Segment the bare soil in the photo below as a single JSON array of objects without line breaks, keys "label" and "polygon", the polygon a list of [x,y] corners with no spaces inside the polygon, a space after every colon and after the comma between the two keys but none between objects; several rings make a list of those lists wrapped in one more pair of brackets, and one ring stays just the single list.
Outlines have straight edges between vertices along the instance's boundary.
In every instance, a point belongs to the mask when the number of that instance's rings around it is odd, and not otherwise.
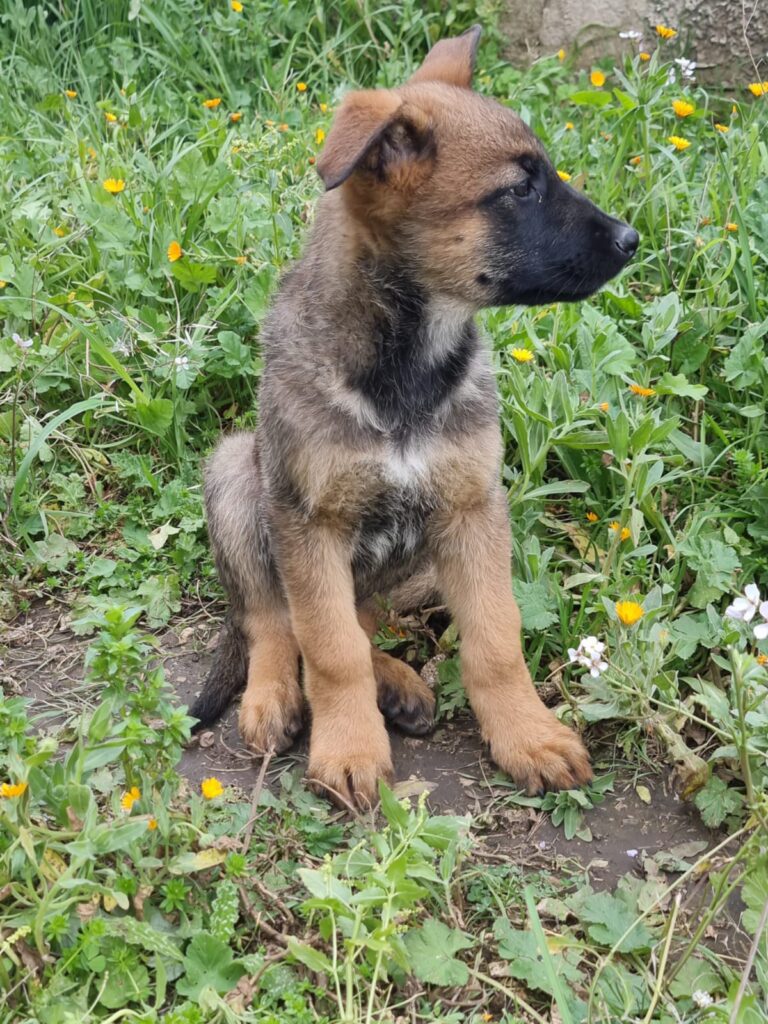
[{"label": "bare soil", "polygon": [[[618,774],[614,792],[586,816],[593,840],[565,839],[562,828],[555,828],[545,813],[512,804],[495,768],[485,755],[472,717],[463,713],[454,720],[441,723],[430,736],[418,739],[391,733],[399,794],[414,794],[428,789],[430,807],[441,813],[472,814],[485,851],[492,859],[583,874],[595,888],[611,888],[627,872],[642,872],[643,857],[698,841],[704,849],[722,839],[705,828],[694,808],[678,799],[668,786],[666,772],[640,778],[625,771]],[[22,694],[32,699],[32,710],[42,731],[58,732],[67,721],[95,702],[97,692],[83,683],[83,658],[90,638],[76,636],[68,629],[66,608],[41,604],[0,632],[0,682],[6,692]],[[220,619],[199,611],[175,624],[159,637],[159,649],[166,673],[181,702],[190,703],[198,691],[208,669]],[[212,731],[194,740],[183,756],[181,770],[193,784],[212,774],[248,792],[256,781],[260,764],[242,745],[237,730],[236,706],[232,706]],[[265,784],[275,787],[282,773],[306,762],[306,737],[302,737],[290,753],[271,762]],[[634,785],[640,780],[652,796],[648,805],[639,798]],[[598,763],[599,773],[612,766]]]}]

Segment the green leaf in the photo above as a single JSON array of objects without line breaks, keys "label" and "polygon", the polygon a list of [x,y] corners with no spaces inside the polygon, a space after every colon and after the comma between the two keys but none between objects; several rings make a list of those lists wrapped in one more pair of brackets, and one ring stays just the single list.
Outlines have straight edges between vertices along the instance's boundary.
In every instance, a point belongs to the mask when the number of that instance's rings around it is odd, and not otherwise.
[{"label": "green leaf", "polygon": [[681,374],[674,375],[666,371],[654,386],[658,394],[666,394],[687,397],[697,400],[704,398],[709,389],[702,385],[691,384],[685,375]]},{"label": "green leaf", "polygon": [[225,943],[211,935],[200,933],[193,938],[184,955],[185,976],[176,982],[177,992],[193,1001],[198,999],[203,988],[209,986],[221,996],[232,990],[245,972],[245,966],[240,962],[234,960],[232,951]]},{"label": "green leaf", "polygon": [[180,962],[184,959],[178,948],[169,937],[158,931],[149,924],[131,917],[126,916],[121,918],[109,917],[102,919],[102,925],[106,933],[121,939],[127,943],[137,945],[148,952],[159,954],[167,959]]},{"label": "green leaf", "polygon": [[300,942],[293,937],[289,937],[288,942],[288,952],[297,960],[312,971],[332,975],[333,971],[333,965],[329,958],[322,952],[306,944]]},{"label": "green leaf", "polygon": [[449,928],[437,919],[428,919],[424,924],[406,934],[405,942],[410,958],[413,972],[419,980],[432,984],[448,986],[462,986],[469,980],[469,972],[466,964],[456,958],[453,954],[461,950],[471,948],[474,941],[460,930]]},{"label": "green leaf", "polygon": [[572,102],[581,105],[588,105],[602,107],[611,103],[611,93],[586,90],[582,90],[574,93],[569,97]]},{"label": "green leaf", "polygon": [[694,801],[701,814],[704,824],[711,828],[718,828],[728,816],[740,810],[743,806],[744,801],[742,795],[736,790],[727,786],[725,782],[716,775],[711,775],[704,787],[696,793]]},{"label": "green leaf", "polygon": [[[509,961],[508,968],[511,976],[523,982],[530,987],[546,993],[550,996],[554,995],[551,976],[545,964],[536,938],[532,932],[512,928],[507,918],[499,918],[494,922],[493,933],[499,943],[498,952],[501,957]],[[582,981],[582,973],[572,961],[572,954],[566,959],[565,947],[555,945],[555,949],[548,950],[556,959],[557,971],[563,980],[575,985]]]},{"label": "green leaf", "polygon": [[198,293],[205,285],[212,284],[216,279],[216,266],[206,264],[195,264],[184,259],[172,264],[171,271],[174,277],[185,290],[191,293]]},{"label": "green leaf", "polygon": [[515,578],[513,585],[515,596],[521,612],[523,628],[529,631],[539,631],[544,630],[558,621],[557,602],[546,583],[539,581],[529,582]]},{"label": "green leaf", "polygon": [[160,398],[150,398],[143,395],[135,397],[134,405],[127,410],[138,421],[142,428],[159,437],[163,437],[167,432],[173,420],[174,408],[171,400]]},{"label": "green leaf", "polygon": [[606,892],[595,893],[587,886],[568,901],[573,910],[587,926],[587,932],[594,941],[604,947],[613,947],[616,943],[619,952],[629,952],[649,949],[652,943],[653,937],[643,921],[639,920],[639,916],[635,908],[619,897]]}]

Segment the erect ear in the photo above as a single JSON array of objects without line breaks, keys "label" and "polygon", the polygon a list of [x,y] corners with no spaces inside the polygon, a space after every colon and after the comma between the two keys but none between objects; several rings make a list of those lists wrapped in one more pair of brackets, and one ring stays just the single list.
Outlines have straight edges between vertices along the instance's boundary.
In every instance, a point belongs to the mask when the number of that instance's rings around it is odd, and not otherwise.
[{"label": "erect ear", "polygon": [[420,68],[410,77],[409,82],[424,82],[435,81],[470,89],[475,65],[477,51],[482,30],[478,24],[456,37],[438,41],[428,54]]},{"label": "erect ear", "polygon": [[368,170],[384,180],[394,168],[425,156],[432,149],[432,134],[426,114],[388,90],[369,90],[349,93],[345,98],[335,117],[317,164],[317,169],[328,191],[337,188],[357,170]]}]

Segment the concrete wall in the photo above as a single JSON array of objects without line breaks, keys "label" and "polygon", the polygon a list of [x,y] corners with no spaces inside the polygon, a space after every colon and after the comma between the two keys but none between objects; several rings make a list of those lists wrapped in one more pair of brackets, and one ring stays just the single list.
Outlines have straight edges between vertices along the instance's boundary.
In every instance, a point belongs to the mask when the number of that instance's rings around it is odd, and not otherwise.
[{"label": "concrete wall", "polygon": [[756,80],[768,80],[768,0],[667,0],[662,4],[649,0],[505,0],[504,31],[510,41],[508,55],[513,62],[520,63],[564,47],[577,50],[583,64],[606,53],[618,54],[635,44],[618,39],[619,31],[637,29],[643,31],[648,46],[656,46],[657,38],[653,27],[658,21],[677,29],[685,56],[698,63],[697,77],[737,85]]}]

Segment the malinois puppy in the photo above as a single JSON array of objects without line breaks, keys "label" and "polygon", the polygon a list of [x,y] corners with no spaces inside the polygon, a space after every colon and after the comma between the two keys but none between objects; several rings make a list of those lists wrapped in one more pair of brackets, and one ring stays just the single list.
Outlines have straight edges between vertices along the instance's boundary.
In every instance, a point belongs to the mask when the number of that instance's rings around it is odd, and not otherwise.
[{"label": "malinois puppy", "polygon": [[393,773],[385,717],[407,732],[422,734],[433,725],[434,695],[413,669],[372,646],[380,598],[401,611],[438,598],[447,605],[460,631],[462,679],[493,760],[529,792],[578,786],[591,778],[589,758],[579,738],[556,719],[538,698],[521,652],[521,619],[512,594],[507,504],[500,481],[501,445],[494,374],[472,318],[481,307],[583,300],[623,268],[636,250],[639,234],[560,180],[540,141],[513,112],[470,89],[479,29],[475,27],[460,37],[439,42],[409,81],[398,89],[351,92],[339,107],[317,167],[326,188],[304,256],[284,278],[262,332],[265,360],[258,432],[225,437],[206,467],[205,496],[213,553],[231,604],[211,672],[190,714],[209,724],[245,684],[239,719],[243,739],[258,753],[284,750],[299,732],[304,717],[299,664],[312,717],[308,772],[310,783],[344,804],[373,805],[378,781]]}]

